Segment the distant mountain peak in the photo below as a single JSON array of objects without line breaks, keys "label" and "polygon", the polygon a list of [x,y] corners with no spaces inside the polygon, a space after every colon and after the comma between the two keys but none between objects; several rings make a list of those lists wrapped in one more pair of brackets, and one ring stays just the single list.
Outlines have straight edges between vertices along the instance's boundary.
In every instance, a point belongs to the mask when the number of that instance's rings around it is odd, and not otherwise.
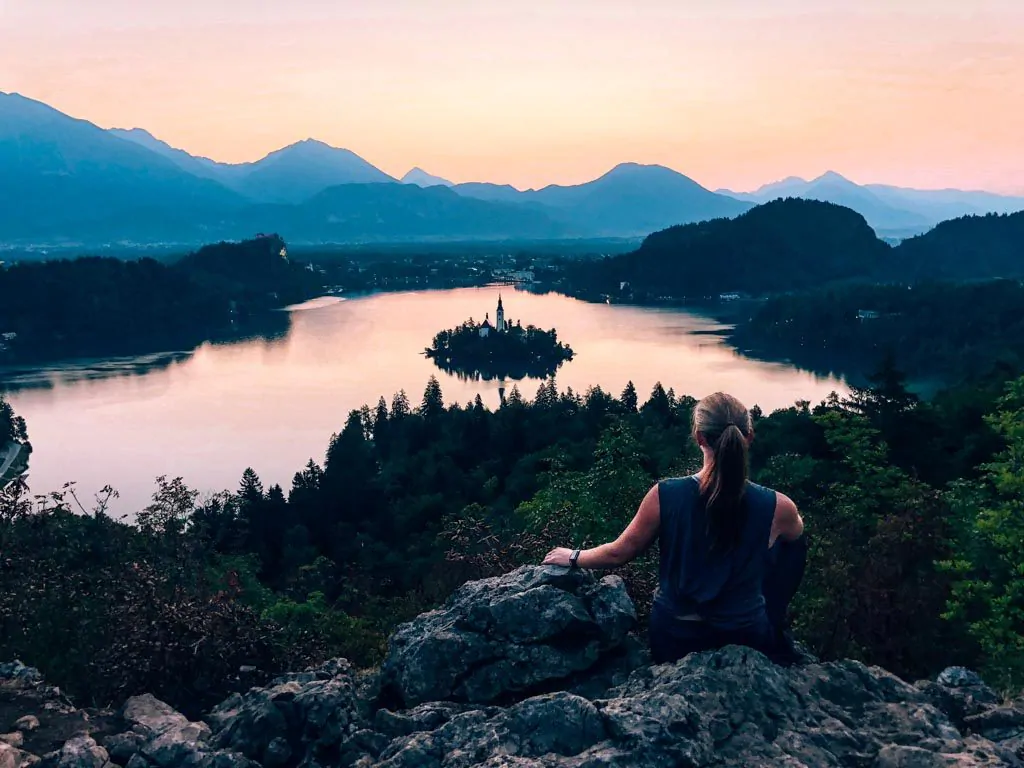
[{"label": "distant mountain peak", "polygon": [[634,162],[622,162],[613,167],[605,176],[622,175],[650,172],[667,172],[679,175],[683,175],[667,167],[656,164],[645,164]]},{"label": "distant mountain peak", "polygon": [[401,182],[405,184],[414,184],[421,187],[440,186],[453,187],[454,183],[446,179],[429,173],[417,166],[413,168],[401,178]]},{"label": "distant mountain peak", "polygon": [[110,129],[110,132],[122,136],[137,136],[159,141],[156,136],[149,131],[141,127],[125,128],[115,128]]},{"label": "distant mountain peak", "polygon": [[305,154],[316,155],[334,152],[353,154],[349,150],[342,148],[334,147],[320,140],[312,138],[306,138],[285,146],[273,152],[269,153],[268,157],[286,154]]},{"label": "distant mountain peak", "polygon": [[831,170],[824,173],[810,183],[825,182],[849,184],[855,184],[853,182],[839,173]]}]

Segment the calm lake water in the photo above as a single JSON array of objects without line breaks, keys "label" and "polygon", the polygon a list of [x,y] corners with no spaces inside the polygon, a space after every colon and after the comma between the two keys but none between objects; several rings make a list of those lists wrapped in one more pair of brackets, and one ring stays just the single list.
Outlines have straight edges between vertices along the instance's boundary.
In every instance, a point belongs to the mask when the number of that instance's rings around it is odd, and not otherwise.
[{"label": "calm lake water", "polygon": [[[404,389],[415,406],[431,374],[440,378],[446,402],[470,402],[478,392],[489,407],[498,408],[500,382],[466,381],[441,373],[422,353],[436,331],[489,312],[493,323],[498,288],[380,294],[350,299],[318,299],[291,310],[291,328],[283,338],[203,346],[191,351],[118,360],[93,361],[18,372],[0,370],[9,401],[27,421],[32,445],[29,480],[33,493],[45,493],[74,480],[84,501],[107,483],[120,490],[119,513],[145,507],[158,475],[182,476],[189,485],[205,492],[236,488],[244,468],[253,466],[267,486],[278,482],[288,489],[293,475],[311,458],[321,462],[331,434],[341,429],[349,411]],[[558,371],[558,386],[582,392],[594,384],[616,394],[632,379],[643,400],[657,381],[695,398],[722,389],[768,411],[804,398],[815,402],[846,386],[840,379],[743,357],[712,333],[723,327],[706,317],[680,311],[587,303],[556,295],[536,295],[504,288],[506,318],[558,330],[559,338],[572,346],[577,356]],[[539,382],[527,380],[518,383],[525,397],[533,398]]]}]

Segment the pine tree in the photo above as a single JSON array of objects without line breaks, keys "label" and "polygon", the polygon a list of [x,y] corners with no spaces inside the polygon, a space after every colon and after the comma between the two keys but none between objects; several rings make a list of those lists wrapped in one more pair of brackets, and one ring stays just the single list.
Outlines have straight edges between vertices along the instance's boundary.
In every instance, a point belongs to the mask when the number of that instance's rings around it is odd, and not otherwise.
[{"label": "pine tree", "polygon": [[650,398],[643,406],[642,411],[645,415],[651,414],[662,424],[666,424],[671,420],[672,412],[671,404],[667,394],[662,386],[661,382],[657,382],[653,387]]},{"label": "pine tree", "polygon": [[261,481],[254,469],[250,467],[244,470],[241,480],[238,496],[246,503],[258,503],[264,499],[264,490]]},{"label": "pine tree", "polygon": [[627,412],[635,413],[638,406],[638,398],[636,389],[634,383],[630,380],[624,389],[620,397],[622,403]]},{"label": "pine tree", "polygon": [[521,393],[517,385],[513,385],[513,387],[507,398],[505,403],[506,407],[511,407],[515,408],[522,407],[524,403]]},{"label": "pine tree", "polygon": [[435,376],[431,376],[425,389],[420,410],[420,413],[428,420],[437,418],[444,413],[444,404],[442,391],[439,382]]},{"label": "pine tree", "polygon": [[392,400],[390,418],[393,421],[398,421],[411,414],[411,405],[404,389],[398,392],[400,393],[395,394]]}]

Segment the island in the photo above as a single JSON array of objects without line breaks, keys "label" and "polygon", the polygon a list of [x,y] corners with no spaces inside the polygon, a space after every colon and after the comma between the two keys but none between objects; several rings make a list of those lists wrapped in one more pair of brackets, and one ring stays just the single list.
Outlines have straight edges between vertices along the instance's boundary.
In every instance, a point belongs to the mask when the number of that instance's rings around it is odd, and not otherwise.
[{"label": "island", "polygon": [[574,353],[570,346],[558,341],[556,329],[546,331],[532,325],[522,326],[521,322],[506,320],[502,299],[499,293],[495,322],[492,326],[488,312],[482,324],[470,319],[456,328],[439,331],[425,353],[441,370],[465,378],[478,380],[540,378],[551,377],[563,363],[572,360]]}]

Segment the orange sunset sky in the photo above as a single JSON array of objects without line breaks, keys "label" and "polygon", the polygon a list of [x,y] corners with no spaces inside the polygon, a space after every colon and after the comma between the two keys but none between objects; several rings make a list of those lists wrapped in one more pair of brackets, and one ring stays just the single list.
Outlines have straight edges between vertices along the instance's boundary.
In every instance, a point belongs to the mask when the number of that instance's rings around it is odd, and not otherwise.
[{"label": "orange sunset sky", "polygon": [[631,2],[600,0],[280,0],[0,0],[0,90],[21,93],[108,128],[141,126],[173,145],[223,161],[246,161],[308,136],[351,149],[389,173],[402,176],[413,164],[456,181],[486,180],[525,187],[589,180],[622,160],[665,164],[712,188],[749,189],[791,174],[812,176],[832,168],[859,182],[1024,192],[1024,0],[635,0]]}]

